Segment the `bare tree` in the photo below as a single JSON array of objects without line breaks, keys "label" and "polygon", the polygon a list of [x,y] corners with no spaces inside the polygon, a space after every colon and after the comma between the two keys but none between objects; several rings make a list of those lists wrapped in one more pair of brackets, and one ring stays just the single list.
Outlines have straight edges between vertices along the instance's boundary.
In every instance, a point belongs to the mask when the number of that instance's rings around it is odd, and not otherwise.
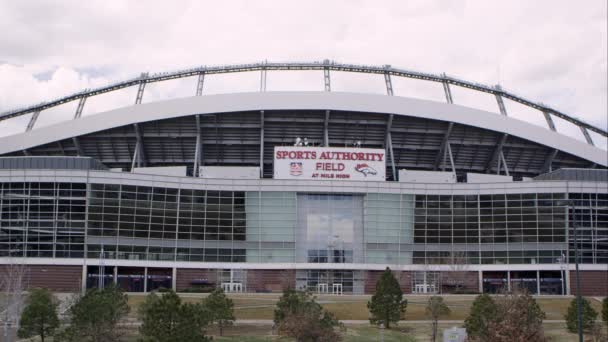
[{"label": "bare tree", "polygon": [[448,272],[443,272],[442,278],[446,278],[444,284],[452,288],[455,293],[459,293],[465,286],[465,283],[467,278],[467,274],[470,268],[467,257],[466,252],[459,251],[457,252],[452,252],[447,261],[448,268]]},{"label": "bare tree", "polygon": [[24,304],[23,292],[26,287],[26,280],[27,268],[24,264],[12,262],[0,267],[0,316],[4,330],[4,341],[11,341],[14,337],[10,331],[18,329],[19,325],[19,321]]}]

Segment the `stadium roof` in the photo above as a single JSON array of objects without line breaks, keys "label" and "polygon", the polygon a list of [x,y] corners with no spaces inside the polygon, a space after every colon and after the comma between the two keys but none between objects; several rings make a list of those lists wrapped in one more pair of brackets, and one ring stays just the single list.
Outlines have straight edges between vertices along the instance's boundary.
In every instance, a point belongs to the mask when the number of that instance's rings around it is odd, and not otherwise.
[{"label": "stadium roof", "polygon": [[234,165],[261,166],[265,177],[272,177],[273,146],[292,145],[296,137],[305,137],[314,145],[377,147],[388,149],[391,160],[387,160],[387,174],[391,180],[397,168],[435,170],[454,167],[457,172],[497,172],[521,176],[534,176],[553,169],[568,167],[584,168],[608,166],[606,151],[550,130],[506,116],[452,104],[392,96],[328,92],[257,92],[199,96],[137,105],[79,118],[0,139],[0,155],[76,155],[96,158],[109,167],[131,168],[136,165],[159,166],[186,165],[194,169],[200,165]]}]

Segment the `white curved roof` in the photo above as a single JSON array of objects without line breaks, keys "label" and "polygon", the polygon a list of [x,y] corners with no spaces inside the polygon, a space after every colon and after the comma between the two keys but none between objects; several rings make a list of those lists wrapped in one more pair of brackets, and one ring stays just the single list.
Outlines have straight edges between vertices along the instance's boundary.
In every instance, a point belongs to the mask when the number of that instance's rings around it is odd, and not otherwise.
[{"label": "white curved roof", "polygon": [[0,155],[23,150],[64,139],[131,124],[199,114],[210,114],[258,110],[327,110],[383,113],[446,121],[504,133],[538,143],[588,160],[602,166],[608,166],[608,156],[606,151],[569,137],[523,121],[489,112],[457,105],[403,97],[354,93],[324,92],[257,92],[253,93],[238,93],[198,96],[130,106],[36,129],[28,132],[0,138]]}]

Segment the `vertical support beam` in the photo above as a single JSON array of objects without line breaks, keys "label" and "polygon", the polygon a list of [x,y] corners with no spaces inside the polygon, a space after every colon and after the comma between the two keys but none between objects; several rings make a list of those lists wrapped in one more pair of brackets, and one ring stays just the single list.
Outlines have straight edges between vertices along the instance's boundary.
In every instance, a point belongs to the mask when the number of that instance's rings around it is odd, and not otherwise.
[{"label": "vertical support beam", "polygon": [[32,130],[40,114],[40,110],[38,110],[33,113],[31,118],[26,128],[26,132],[28,132]]},{"label": "vertical support beam", "polygon": [[84,156],[84,154],[80,144],[79,141],[78,137],[73,137],[72,140],[77,152],[77,156]]},{"label": "vertical support beam", "polygon": [[392,96],[393,96],[393,89],[391,77],[390,73],[389,73],[388,69],[392,68],[391,67],[390,65],[384,65],[385,69],[387,69],[384,74],[385,83],[386,85],[387,95]]},{"label": "vertical support beam", "polygon": [[508,134],[503,134],[499,141],[498,142],[496,147],[489,161],[487,162],[486,167],[486,173],[490,172],[492,168],[492,164],[499,159],[500,161],[500,154],[502,151],[503,146],[506,141],[508,137]]},{"label": "vertical support beam", "polygon": [[453,174],[455,175],[456,173],[456,171],[453,156],[450,143],[449,144],[449,140],[447,143],[447,149],[450,161],[451,169]]},{"label": "vertical support beam", "polygon": [[147,83],[146,80],[148,76],[148,73],[142,73],[140,77],[141,80],[139,84],[135,102],[135,104],[141,104],[146,84]]},{"label": "vertical support beam", "polygon": [[504,169],[507,176],[510,176],[509,170],[504,156],[504,150],[501,149],[500,156],[502,163],[502,165]]},{"label": "vertical support beam", "polygon": [[495,88],[497,91],[495,94],[500,113],[501,114],[504,116],[507,116],[507,113],[503,98],[502,97],[499,93],[502,90],[500,85],[496,85]]},{"label": "vertical support beam", "polygon": [[202,164],[202,141],[200,121],[200,115],[195,115],[196,123],[196,127],[197,133],[196,140],[195,153],[193,165],[193,177],[200,177],[200,167]]},{"label": "vertical support beam", "polygon": [[329,147],[329,142],[328,127],[330,115],[330,111],[328,110],[327,109],[325,113],[324,128],[324,145],[325,147]]},{"label": "vertical support beam", "polygon": [[556,128],[553,120],[550,113],[543,111],[543,113],[547,122],[548,126],[551,130],[555,132],[556,130]]},{"label": "vertical support beam", "polygon": [[392,170],[393,178],[394,181],[398,181],[398,175],[396,170],[396,166],[394,160],[394,155],[392,143],[392,136],[391,132],[392,124],[394,116],[395,115],[391,114],[388,117],[386,129],[386,139],[385,143],[387,152],[385,153],[390,156],[391,170]]},{"label": "vertical support beam", "polygon": [[[137,162],[137,167],[144,166],[146,166],[146,156],[144,146],[143,138],[141,130],[139,124],[135,124],[133,125],[136,136],[137,141],[136,148],[136,154],[135,153],[134,158],[133,160]],[[135,157],[136,155],[138,157],[136,159]]]},{"label": "vertical support beam", "polygon": [[331,91],[331,87],[330,74],[329,68],[324,68],[324,91],[329,92]]},{"label": "vertical support beam", "polygon": [[136,143],[136,147],[135,147],[132,159],[131,168],[131,172],[133,172],[136,165],[139,166],[138,161],[139,156],[138,156],[140,148],[139,146],[140,142],[138,140]]},{"label": "vertical support beam", "polygon": [[586,140],[589,145],[595,146],[593,141],[587,129],[588,128],[582,127],[584,126],[579,126],[580,129],[584,136]]},{"label": "vertical support beam", "polygon": [[148,267],[144,267],[144,277],[143,292],[145,293],[149,292],[147,290],[148,271]]},{"label": "vertical support beam", "polygon": [[260,178],[264,178],[264,111],[260,111]]},{"label": "vertical support beam", "polygon": [[[329,92],[331,91],[330,72],[330,71],[328,66],[324,67],[324,91]],[[327,65],[329,65],[329,61],[327,58],[325,61],[324,59],[324,64]]]},{"label": "vertical support beam", "polygon": [[545,160],[545,162],[541,171],[542,172],[552,172],[552,164],[559,150],[555,149],[551,151],[550,151]]},{"label": "vertical support beam", "polygon": [[442,141],[440,148],[436,157],[434,166],[434,170],[437,170],[441,164],[442,158],[445,158],[445,153],[449,139],[450,136],[454,126],[454,122],[450,122],[448,126],[445,134]]},{"label": "vertical support beam", "polygon": [[478,291],[479,293],[483,293],[483,273],[480,269],[478,272]]},{"label": "vertical support beam", "polygon": [[449,84],[447,80],[447,76],[444,72],[443,74],[443,76],[444,80],[442,82],[446,99],[447,102],[451,104],[453,104],[453,99],[451,91]]},{"label": "vertical support beam", "polygon": [[77,119],[81,117],[82,115],[82,114],[86,100],[87,100],[87,96],[84,96],[80,98],[75,114],[74,119]]},{"label": "vertical support beam", "polygon": [[536,271],[537,275],[536,273],[537,285],[537,295],[540,295],[540,271],[538,270]]},{"label": "vertical support beam", "polygon": [[496,172],[497,175],[500,175],[501,165],[502,160],[499,154],[499,156],[496,160],[497,163]]},{"label": "vertical support beam", "polygon": [[205,76],[205,72],[201,72],[198,77],[196,92],[196,96],[201,96],[203,91],[204,81]]},{"label": "vertical support beam", "polygon": [[175,291],[176,291],[177,277],[177,269],[178,268],[174,267],[172,269],[172,290]]},{"label": "vertical support beam", "polygon": [[[86,293],[87,285],[87,268],[86,261],[85,261],[83,265],[82,267],[81,282],[81,293]],[[86,256],[85,254],[85,260],[86,260]]]},{"label": "vertical support beam", "polygon": [[136,97],[135,104],[141,104],[146,83],[145,81],[142,81],[139,85]]},{"label": "vertical support beam", "polygon": [[265,92],[266,90],[267,72],[266,68],[264,66],[260,71],[260,92]]}]

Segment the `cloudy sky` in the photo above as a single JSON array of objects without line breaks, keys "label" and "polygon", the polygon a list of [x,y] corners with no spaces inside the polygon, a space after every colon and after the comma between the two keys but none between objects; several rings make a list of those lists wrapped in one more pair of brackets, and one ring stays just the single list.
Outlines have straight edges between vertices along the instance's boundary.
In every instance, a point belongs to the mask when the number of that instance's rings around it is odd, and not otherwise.
[{"label": "cloudy sky", "polygon": [[[384,65],[432,73],[442,73],[490,85],[498,84],[515,93],[546,104],[603,128],[608,128],[607,79],[607,1],[589,0],[583,3],[569,0],[523,1],[328,1],[39,1],[0,1],[0,112],[135,76],[144,71],[161,72],[198,66],[267,61],[311,61],[329,59],[339,62]],[[268,77],[268,90],[323,90],[322,74],[318,72],[270,73]],[[260,74],[244,73],[207,77],[205,93],[257,91]],[[376,76],[332,73],[332,91],[383,92],[383,80]],[[194,95],[195,79],[148,85],[143,102],[152,102],[167,98]],[[433,83],[394,79],[395,95],[444,100],[441,85]],[[87,100],[85,115],[132,104],[137,89],[125,90]],[[456,103],[497,112],[495,98],[455,87],[453,94]],[[42,112],[37,126],[47,125],[73,117],[76,102]],[[507,101],[509,115],[541,125],[546,125],[540,113]],[[0,137],[24,130],[29,116],[0,122]],[[582,141],[581,131],[564,121],[556,120],[557,129]],[[597,144],[606,148],[606,139],[592,133]]]}]

